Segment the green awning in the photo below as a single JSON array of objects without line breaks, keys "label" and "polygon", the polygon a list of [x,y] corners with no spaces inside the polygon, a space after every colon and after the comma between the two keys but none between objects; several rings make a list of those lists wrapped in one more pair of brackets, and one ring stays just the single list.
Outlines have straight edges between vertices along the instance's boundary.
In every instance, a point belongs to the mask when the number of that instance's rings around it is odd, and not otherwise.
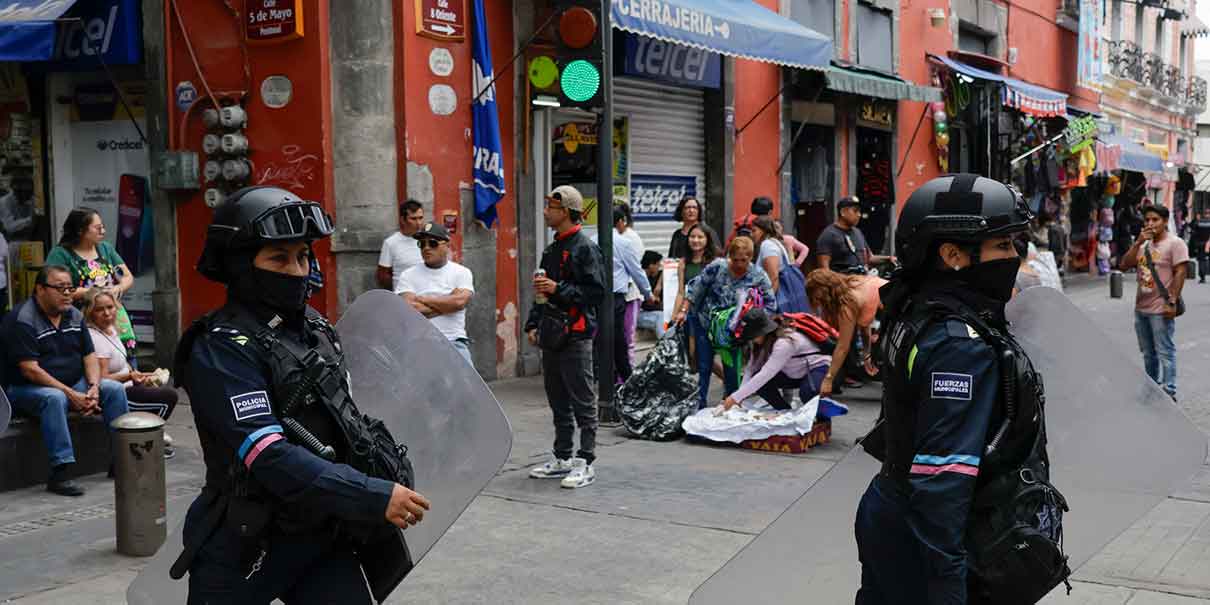
[{"label": "green awning", "polygon": [[915,85],[898,78],[833,65],[826,71],[827,87],[834,91],[877,98],[897,100],[901,99],[922,102],[942,101],[942,91],[938,88]]}]

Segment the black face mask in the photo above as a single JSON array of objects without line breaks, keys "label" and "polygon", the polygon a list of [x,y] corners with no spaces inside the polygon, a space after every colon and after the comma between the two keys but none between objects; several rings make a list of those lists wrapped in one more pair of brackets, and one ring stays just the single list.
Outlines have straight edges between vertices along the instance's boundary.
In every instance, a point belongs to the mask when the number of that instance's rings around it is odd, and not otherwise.
[{"label": "black face mask", "polygon": [[266,270],[251,266],[235,274],[229,286],[230,295],[246,304],[265,307],[273,311],[287,315],[295,314],[302,310],[309,295],[308,277],[304,276],[300,277]]},{"label": "black face mask", "polygon": [[1009,258],[980,262],[950,274],[955,278],[967,285],[978,293],[984,296],[1001,303],[1007,303],[1012,297],[1015,281],[1020,265],[1020,259],[1015,256]]}]

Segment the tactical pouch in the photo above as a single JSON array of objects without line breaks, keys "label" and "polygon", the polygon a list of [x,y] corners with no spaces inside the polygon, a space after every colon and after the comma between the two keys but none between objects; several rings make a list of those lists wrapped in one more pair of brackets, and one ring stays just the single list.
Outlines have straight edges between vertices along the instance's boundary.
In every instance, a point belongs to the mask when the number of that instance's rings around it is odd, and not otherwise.
[{"label": "tactical pouch", "polygon": [[1024,465],[1015,472],[1005,473],[977,491],[972,508],[966,539],[972,574],[972,589],[983,598],[979,601],[1001,605],[1029,605],[1039,601],[1071,574],[1062,546],[1062,517],[1069,507],[1060,492],[1044,478],[1045,474]]},{"label": "tactical pouch", "polygon": [[349,465],[371,476],[396,482],[410,489],[414,488],[414,469],[407,455],[407,447],[396,442],[382,421],[364,414],[362,418],[363,431],[356,436]]}]

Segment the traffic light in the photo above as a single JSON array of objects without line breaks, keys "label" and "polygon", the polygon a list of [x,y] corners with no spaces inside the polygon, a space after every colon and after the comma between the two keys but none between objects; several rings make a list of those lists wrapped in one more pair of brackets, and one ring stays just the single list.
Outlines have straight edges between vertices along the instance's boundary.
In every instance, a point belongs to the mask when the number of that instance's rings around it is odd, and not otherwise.
[{"label": "traffic light", "polygon": [[604,0],[555,0],[553,21],[555,47],[552,54],[543,54],[530,60],[528,73],[535,94],[533,103],[541,105],[555,105],[593,110],[604,108],[604,46],[601,34]]}]

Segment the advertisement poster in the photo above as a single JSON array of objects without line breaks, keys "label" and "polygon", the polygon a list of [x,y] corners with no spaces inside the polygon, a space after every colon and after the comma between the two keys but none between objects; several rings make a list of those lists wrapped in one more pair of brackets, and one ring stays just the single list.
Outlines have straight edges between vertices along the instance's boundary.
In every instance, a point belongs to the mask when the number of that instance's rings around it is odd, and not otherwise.
[{"label": "advertisement poster", "polygon": [[685,196],[696,196],[697,178],[692,176],[654,175],[633,174],[631,178],[630,196],[633,215],[636,221],[663,221],[672,220],[676,207]]},{"label": "advertisement poster", "polygon": [[153,237],[148,188],[148,157],[146,148],[130,119],[94,121],[76,121],[71,124],[74,205],[90,207],[99,211],[107,232],[106,239],[115,248],[135,275],[135,284],[124,296],[122,301],[130,316],[139,342],[153,342],[152,294],[155,284],[153,265]]},{"label": "advertisement poster", "polygon": [[1106,48],[1103,38],[1103,13],[1102,0],[1080,0],[1078,47],[1077,84],[1082,87],[1098,91],[1102,90]]}]

